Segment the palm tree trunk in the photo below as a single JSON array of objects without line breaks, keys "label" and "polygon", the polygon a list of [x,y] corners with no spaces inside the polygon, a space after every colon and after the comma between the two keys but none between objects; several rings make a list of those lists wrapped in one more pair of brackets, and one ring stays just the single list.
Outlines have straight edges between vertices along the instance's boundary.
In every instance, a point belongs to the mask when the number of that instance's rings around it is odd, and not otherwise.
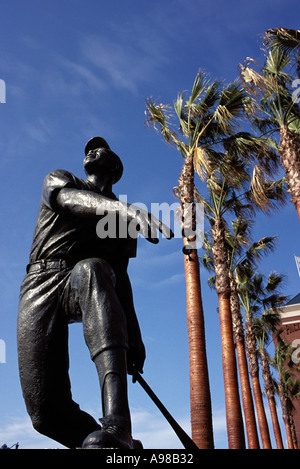
[{"label": "palm tree trunk", "polygon": [[278,417],[274,395],[275,395],[271,374],[269,363],[269,359],[267,354],[264,349],[260,351],[261,363],[262,373],[264,381],[265,388],[265,392],[267,396],[270,410],[273,428],[277,449],[284,449],[280,427]]},{"label": "palm tree trunk", "polygon": [[293,443],[293,447],[294,449],[298,449],[298,446],[296,432],[293,416],[291,410],[290,413],[290,425],[292,437]]},{"label": "palm tree trunk", "polygon": [[227,263],[224,224],[222,219],[216,219],[212,227],[213,245],[213,252],[216,277],[216,290],[218,295],[219,305],[219,316],[221,335],[222,351],[223,374],[225,393],[226,417],[229,449],[245,449],[245,438],[238,385],[236,359],[235,352],[230,304],[230,292],[229,271]]},{"label": "palm tree trunk", "polygon": [[297,133],[290,131],[286,125],[283,125],[280,130],[280,134],[279,153],[281,158],[282,164],[285,170],[287,182],[292,199],[298,214],[300,221],[300,137]]},{"label": "palm tree trunk", "polygon": [[284,388],[283,380],[281,374],[279,370],[278,377],[278,391],[280,399],[282,410],[282,415],[286,431],[287,439],[287,443],[288,449],[294,449],[294,446],[292,432],[290,423],[288,407],[287,403],[287,399]]},{"label": "palm tree trunk", "polygon": [[290,425],[289,421],[284,420],[284,422],[287,438],[287,443],[288,449],[294,449],[293,439]]},{"label": "palm tree trunk", "polygon": [[243,322],[242,321],[239,300],[236,289],[236,285],[234,277],[230,274],[230,279],[231,293],[230,298],[234,337],[236,348],[239,374],[241,385],[241,390],[244,415],[248,446],[249,449],[260,449],[259,441],[257,429],[255,413],[250,382],[245,348]]},{"label": "palm tree trunk", "polygon": [[[214,449],[213,432],[211,400],[206,350],[204,318],[202,302],[199,262],[196,248],[190,254],[184,256],[184,262],[186,285],[187,320],[189,349],[190,377],[190,400],[191,416],[192,438],[196,445],[201,449]],[[184,208],[185,204],[194,204],[194,172],[192,155],[189,156],[184,163],[179,181],[180,200],[181,204],[182,214],[184,214]],[[190,241],[183,235],[184,246]],[[182,219],[182,226],[185,226],[186,220]]]},{"label": "palm tree trunk", "polygon": [[277,412],[275,399],[274,396],[268,396],[268,400],[271,416],[273,427],[275,439],[277,447],[277,449],[284,449],[279,421]]},{"label": "palm tree trunk", "polygon": [[261,389],[260,385],[258,372],[252,375],[251,374],[252,381],[254,398],[256,406],[257,416],[261,437],[263,449],[272,449],[269,431],[265,410],[262,395]]},{"label": "palm tree trunk", "polygon": [[249,369],[252,383],[254,399],[256,408],[258,424],[262,441],[262,445],[264,449],[271,449],[271,441],[270,439],[269,430],[264,407],[259,379],[259,371],[256,344],[255,334],[253,326],[252,317],[252,313],[247,313],[245,328],[246,332],[246,342],[249,365]]},{"label": "palm tree trunk", "polygon": [[201,449],[213,449],[214,445],[213,439],[212,418],[211,402],[206,351],[205,334],[204,317],[203,313],[200,282],[199,265],[197,251],[193,250],[190,256],[185,256],[184,263],[186,281],[187,303],[187,315],[189,346],[190,378],[191,423],[192,429],[192,438],[196,445]]},{"label": "palm tree trunk", "polygon": [[294,449],[294,445],[292,431],[289,420],[288,419],[284,419],[284,423],[287,437],[287,443],[288,449]]}]

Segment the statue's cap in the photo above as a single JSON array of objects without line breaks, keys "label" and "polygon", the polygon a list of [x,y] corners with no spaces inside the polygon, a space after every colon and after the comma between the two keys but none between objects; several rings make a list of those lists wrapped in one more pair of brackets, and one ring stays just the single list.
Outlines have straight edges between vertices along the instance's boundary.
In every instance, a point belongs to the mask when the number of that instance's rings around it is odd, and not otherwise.
[{"label": "statue's cap", "polygon": [[95,137],[94,137],[88,141],[85,147],[85,155],[87,155],[89,151],[98,148],[105,148],[110,149],[109,145],[108,144],[104,138],[97,136]]}]

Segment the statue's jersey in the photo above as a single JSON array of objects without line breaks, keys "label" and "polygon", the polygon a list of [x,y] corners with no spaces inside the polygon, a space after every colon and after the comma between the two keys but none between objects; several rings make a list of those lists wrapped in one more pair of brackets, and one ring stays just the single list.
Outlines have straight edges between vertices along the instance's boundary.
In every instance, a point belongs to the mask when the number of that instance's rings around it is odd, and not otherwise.
[{"label": "statue's jersey", "polygon": [[30,263],[45,259],[62,259],[74,265],[79,261],[84,259],[96,257],[104,259],[113,263],[117,258],[124,257],[128,258],[136,256],[136,250],[137,240],[129,237],[124,238],[110,237],[100,238],[97,233],[97,227],[100,217],[95,214],[95,218],[78,216],[61,211],[55,203],[57,194],[61,188],[73,188],[78,190],[91,191],[117,201],[117,197],[112,193],[101,193],[97,187],[90,182],[76,177],[70,172],[63,170],[54,170],[47,175],[44,181],[41,200],[32,245],[30,255]]}]

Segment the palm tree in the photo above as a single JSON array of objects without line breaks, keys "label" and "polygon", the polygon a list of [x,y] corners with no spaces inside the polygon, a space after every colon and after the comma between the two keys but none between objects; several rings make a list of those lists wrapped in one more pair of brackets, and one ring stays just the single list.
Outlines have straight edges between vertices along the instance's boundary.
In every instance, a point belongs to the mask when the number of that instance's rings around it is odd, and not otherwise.
[{"label": "palm tree", "polygon": [[[231,314],[236,311],[234,307],[233,286],[233,278],[230,271],[227,241],[226,239],[228,230],[224,214],[231,212],[240,213],[248,210],[249,206],[241,203],[238,199],[237,192],[249,178],[244,163],[227,153],[223,155],[219,153],[214,168],[211,161],[210,173],[207,178],[208,198],[203,198],[199,195],[200,199],[204,204],[206,214],[211,226],[211,244],[212,260],[211,265],[215,272],[214,286],[218,295],[219,305],[219,314],[222,342],[222,355],[225,395],[228,438],[230,444],[235,448],[244,445],[244,430],[240,404],[234,341],[234,336],[239,334],[236,317]],[[234,167],[234,174],[229,170]],[[233,317],[235,321],[233,328]],[[254,447],[251,441],[250,446]]]},{"label": "palm tree", "polygon": [[240,377],[246,428],[248,439],[248,445],[250,449],[254,449],[259,448],[259,443],[257,431],[256,420],[250,383],[248,369],[248,364],[246,354],[244,329],[241,311],[236,274],[246,263],[255,264],[260,260],[262,256],[273,250],[275,245],[275,237],[264,237],[257,242],[253,242],[250,246],[250,229],[251,221],[239,218],[232,223],[233,228],[232,233],[228,233],[227,238],[230,268],[231,288],[231,307],[233,322],[234,340],[235,340]]},{"label": "palm tree", "polygon": [[[149,120],[156,128],[157,124],[166,142],[175,144],[184,158],[184,163],[179,180],[179,184],[176,191],[181,203],[183,218],[185,205],[193,205],[195,199],[194,168],[201,174],[207,171],[217,155],[217,149],[219,144],[237,148],[241,146],[248,147],[253,153],[252,142],[246,133],[242,134],[235,134],[237,121],[243,114],[246,94],[237,82],[232,83],[222,89],[220,83],[216,81],[210,82],[203,72],[199,71],[196,77],[190,98],[185,101],[183,93],[179,94],[174,104],[174,108],[179,119],[179,130],[185,138],[185,142],[179,139],[176,132],[171,128],[167,112],[167,106],[162,104],[156,105],[150,99],[146,103]],[[190,249],[195,237],[189,235],[194,232],[195,220],[193,215],[190,226],[186,227],[186,220],[182,219],[184,246],[187,287],[188,324],[192,323],[190,319],[191,298],[196,298],[192,291],[193,286],[199,285],[198,277],[194,282],[195,271],[199,272],[198,257],[195,249]],[[239,444],[230,429],[229,434],[229,447],[243,447],[244,438]],[[224,360],[225,375],[232,373]],[[228,419],[234,421],[233,413],[228,409]],[[216,221],[215,234],[217,236],[219,221]],[[233,429],[237,421],[228,426]],[[225,349],[225,337],[221,339]],[[191,363],[198,358],[190,357]],[[190,335],[190,345],[194,342]],[[196,302],[199,306],[199,298]],[[216,250],[214,254],[218,257]]]},{"label": "palm tree", "polygon": [[259,368],[254,321],[254,317],[262,307],[270,306],[276,304],[283,300],[277,295],[274,292],[282,278],[276,273],[271,273],[268,278],[266,285],[264,285],[264,280],[262,275],[258,273],[254,273],[250,265],[247,265],[246,268],[240,269],[237,276],[238,282],[238,293],[245,312],[245,323],[247,351],[249,363],[249,367],[257,413],[262,443],[264,449],[271,449],[271,443],[268,425],[262,397],[262,394],[259,377]]},{"label": "palm tree", "polygon": [[277,329],[280,322],[280,314],[275,310],[266,310],[261,316],[260,318],[255,318],[254,325],[256,333],[256,337],[261,364],[262,374],[264,382],[265,393],[268,399],[268,400],[276,443],[278,449],[284,449],[275,400],[275,393],[274,380],[271,373],[270,366],[271,359],[268,354],[266,348],[270,341],[270,332],[272,333]]},{"label": "palm tree", "polygon": [[[191,111],[200,95],[205,92],[204,100],[208,101],[213,99],[214,92],[213,87],[207,88],[205,77],[199,72],[196,77],[187,106],[189,110],[188,115],[181,119],[180,137],[172,128],[168,115],[168,107],[162,104],[157,105],[150,100],[146,100],[146,110],[148,117],[148,123],[152,123],[155,129],[158,125],[161,133],[167,143],[175,145],[184,159],[183,165],[179,181],[178,192],[181,208],[181,216],[184,250],[184,264],[186,284],[187,317],[189,348],[190,378],[190,400],[192,437],[197,446],[201,449],[210,449],[214,448],[213,435],[211,401],[207,361],[204,318],[201,291],[199,263],[196,249],[189,250],[188,245],[194,241],[194,236],[190,231],[194,229],[195,221],[194,188],[194,171],[193,160],[197,145],[199,130],[193,124]],[[186,207],[191,208],[189,220],[184,217]],[[179,96],[177,103],[181,100]]]},{"label": "palm tree", "polygon": [[300,110],[299,105],[294,98],[294,91],[291,86],[293,79],[286,71],[292,65],[289,57],[284,50],[281,50],[276,47],[271,47],[263,68],[260,73],[250,66],[256,63],[253,59],[248,58],[245,64],[240,64],[240,74],[242,81],[256,100],[256,108],[252,105],[252,121],[253,125],[266,135],[276,132],[279,133],[279,140],[278,149],[280,160],[285,172],[285,179],[300,220],[300,159],[299,155],[300,135]]},{"label": "palm tree", "polygon": [[[254,153],[254,143],[250,135],[245,133],[236,133],[238,119],[243,117],[246,94],[237,82],[232,83],[222,89],[219,82],[210,82],[200,70],[197,75],[191,95],[188,100],[184,100],[183,93],[179,94],[174,106],[177,115],[179,119],[181,133],[186,137],[188,144],[179,140],[175,132],[171,130],[167,122],[165,105],[156,105],[151,101],[147,100],[147,109],[150,121],[155,125],[159,124],[161,133],[167,142],[175,143],[185,160],[179,180],[177,191],[183,209],[186,204],[192,204],[195,196],[194,177],[194,167],[200,175],[205,175],[216,162],[220,155],[217,148],[221,145],[229,155],[229,148],[236,148],[231,157],[237,159],[238,148],[249,149],[250,153]],[[222,273],[224,266],[222,243],[223,229],[223,218],[216,218],[212,231],[215,239],[214,248],[215,263],[219,281],[218,292],[221,308],[220,320],[222,335],[224,381],[226,393],[227,420],[229,447],[244,447],[244,437],[242,427],[240,408],[238,394],[228,391],[237,376],[233,377],[235,368],[231,366],[235,361],[229,303],[229,293],[227,281]],[[184,241],[186,257],[185,262],[186,269],[191,268],[191,262],[193,258],[193,267],[198,266],[192,255],[197,255],[195,249],[189,249],[194,239],[186,233],[190,231],[194,232],[194,219],[192,219],[192,229],[187,231],[185,226]],[[230,167],[232,175],[234,165]],[[229,348],[231,354],[225,353]],[[209,184],[213,184],[212,177]],[[189,275],[186,270],[186,279]],[[190,293],[188,288],[188,299]]]},{"label": "palm tree", "polygon": [[[249,449],[255,449],[259,448],[259,443],[256,424],[256,420],[248,371],[248,365],[246,355],[244,329],[239,299],[237,290],[236,273],[238,273],[249,264],[254,266],[261,260],[263,256],[274,250],[276,241],[275,237],[265,237],[256,242],[251,242],[251,230],[252,220],[240,217],[232,221],[232,230],[226,232],[226,246],[228,257],[231,292],[230,298],[234,339],[236,347],[239,374],[241,385],[241,391],[244,411],[245,425],[247,433],[248,445]],[[204,242],[204,247],[205,255],[201,257],[202,264],[209,270],[213,271],[213,260],[211,255],[212,247],[212,243],[209,238],[207,233]],[[215,276],[209,279],[209,285],[215,286]]]},{"label": "palm tree", "polygon": [[[183,157],[184,161],[176,192],[181,204],[186,279],[187,287],[187,310],[190,348],[195,342],[192,335],[196,333],[196,329],[191,329],[190,324],[196,323],[192,319],[192,308],[195,312],[196,305],[191,299],[197,298],[197,305],[202,304],[199,296],[199,269],[196,250],[192,248],[195,237],[195,213],[193,209],[188,227],[183,213],[186,206],[193,206],[195,198],[194,169],[207,184],[208,176],[221,157],[223,167],[237,180],[239,176],[235,168],[240,169],[240,153],[247,155],[247,160],[255,160],[258,154],[263,156],[267,153],[271,153],[269,145],[264,139],[255,138],[247,132],[237,132],[239,119],[244,118],[245,107],[251,104],[247,94],[237,81],[222,88],[219,82],[208,80],[203,72],[199,71],[196,77],[190,98],[185,101],[183,93],[179,94],[174,104],[174,108],[179,120],[179,131],[184,140],[178,138],[178,132],[173,129],[170,116],[170,108],[164,104],[156,104],[149,98],[146,103],[148,118],[147,122],[153,124],[154,128],[159,129],[162,135],[167,142],[175,145]],[[221,316],[222,339],[223,351],[227,350],[227,335],[225,323],[228,327],[230,310],[228,301],[229,289],[226,276],[222,275],[222,269],[226,269],[222,246],[222,240],[224,224],[222,218],[216,218],[212,230],[215,239],[214,252],[216,268],[219,272],[218,292],[220,301],[224,307],[220,310],[226,312],[228,321],[223,321]],[[241,424],[237,425],[237,421],[230,409],[233,394],[228,393],[227,415],[229,442],[229,447],[244,446],[244,437],[235,437],[233,428],[237,428],[237,433],[241,435]],[[257,182],[269,193],[264,204],[269,207],[273,205],[272,198],[277,197],[279,184],[273,182],[263,181],[256,177],[252,182],[252,188],[249,192],[253,196]],[[226,360],[229,359],[228,353],[224,359],[224,382],[229,382],[232,368],[227,366]],[[196,349],[196,355],[190,356],[191,370],[191,380],[198,353]],[[192,386],[195,390],[195,408],[200,390]],[[227,166],[222,155],[227,155]],[[214,184],[213,178],[209,178],[209,184]],[[193,292],[194,287],[198,292],[198,297]],[[191,397],[191,408],[194,408],[192,396]],[[268,166],[272,159],[267,157]],[[226,281],[221,285],[223,277]],[[230,349],[234,353],[233,344]],[[236,207],[241,202],[236,201]],[[198,419],[198,433],[200,431]],[[236,409],[239,404],[235,402]],[[191,410],[192,416],[195,411]]]}]

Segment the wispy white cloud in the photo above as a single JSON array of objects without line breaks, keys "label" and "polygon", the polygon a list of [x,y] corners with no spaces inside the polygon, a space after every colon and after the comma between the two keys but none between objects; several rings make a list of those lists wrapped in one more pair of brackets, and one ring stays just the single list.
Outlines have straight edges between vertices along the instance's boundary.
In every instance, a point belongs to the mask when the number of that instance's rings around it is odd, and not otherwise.
[{"label": "wispy white cloud", "polygon": [[52,135],[51,126],[43,118],[39,118],[34,122],[32,121],[26,124],[25,125],[24,129],[30,139],[38,142],[44,144],[48,142]]},{"label": "wispy white cloud", "polygon": [[174,274],[163,279],[155,283],[154,281],[150,288],[157,287],[157,288],[176,285],[180,283],[181,285],[185,280],[185,274],[183,273],[177,273],[179,274]]},{"label": "wispy white cloud", "polygon": [[29,417],[25,415],[25,416],[12,417],[8,420],[4,426],[0,428],[0,445],[7,444],[9,447],[19,442],[20,449],[44,449],[63,448],[63,446],[44,436],[35,431],[33,428]]},{"label": "wispy white cloud", "polygon": [[[141,441],[145,449],[179,449],[184,447],[168,422],[158,410],[151,412],[147,409],[140,407],[131,409],[133,437]],[[64,448],[62,445],[40,434],[33,429],[30,419],[27,415],[20,415],[7,418],[0,428],[0,446],[6,443],[9,447],[18,442],[21,449],[45,449]],[[216,448],[226,448],[227,441],[226,430],[226,418],[224,409],[218,409],[213,412],[213,425],[215,444]],[[190,437],[191,435],[190,415],[186,415],[179,419],[177,419],[179,424]],[[87,411],[97,419],[99,415],[99,408],[94,407]]]},{"label": "wispy white cloud", "polygon": [[[132,410],[132,422],[134,434],[134,438],[139,439],[142,443],[145,449],[178,449],[183,448],[183,446],[172,428],[164,418],[164,417],[156,413],[154,414],[144,410]],[[178,422],[185,431],[189,434],[189,418],[185,418]]]},{"label": "wispy white cloud", "polygon": [[[151,37],[144,35],[142,40],[138,30],[141,26],[133,25],[131,31],[116,31],[110,36],[93,35],[85,37],[82,42],[81,47],[82,54],[88,61],[92,65],[102,72],[102,76],[111,84],[120,89],[124,89],[135,93],[141,84],[149,81],[159,74],[161,64],[166,62],[167,58],[163,50],[161,43],[159,44]],[[139,37],[139,42],[135,39]]]},{"label": "wispy white cloud", "polygon": [[[153,414],[144,410],[136,410],[132,409],[132,415],[133,437],[142,441],[145,449],[164,449],[182,448],[182,444],[166,420],[160,414]],[[33,429],[29,417],[25,416],[13,417],[0,429],[0,446],[5,443],[9,446],[11,446],[18,442],[21,449],[52,449],[59,448],[63,449],[64,447],[56,442],[40,434]],[[189,423],[187,418],[178,423],[188,432]]]},{"label": "wispy white cloud", "polygon": [[[65,91],[70,88],[70,83],[74,93],[78,94],[83,91],[83,87],[89,87],[97,92],[106,90],[107,86],[104,81],[97,74],[93,72],[86,66],[81,63],[77,63],[68,59],[64,57],[56,56],[56,65],[59,66],[63,73],[64,81],[59,84]],[[54,88],[54,91],[57,91],[57,84],[54,79],[54,81],[52,84]],[[52,85],[48,82],[48,86]]]}]

